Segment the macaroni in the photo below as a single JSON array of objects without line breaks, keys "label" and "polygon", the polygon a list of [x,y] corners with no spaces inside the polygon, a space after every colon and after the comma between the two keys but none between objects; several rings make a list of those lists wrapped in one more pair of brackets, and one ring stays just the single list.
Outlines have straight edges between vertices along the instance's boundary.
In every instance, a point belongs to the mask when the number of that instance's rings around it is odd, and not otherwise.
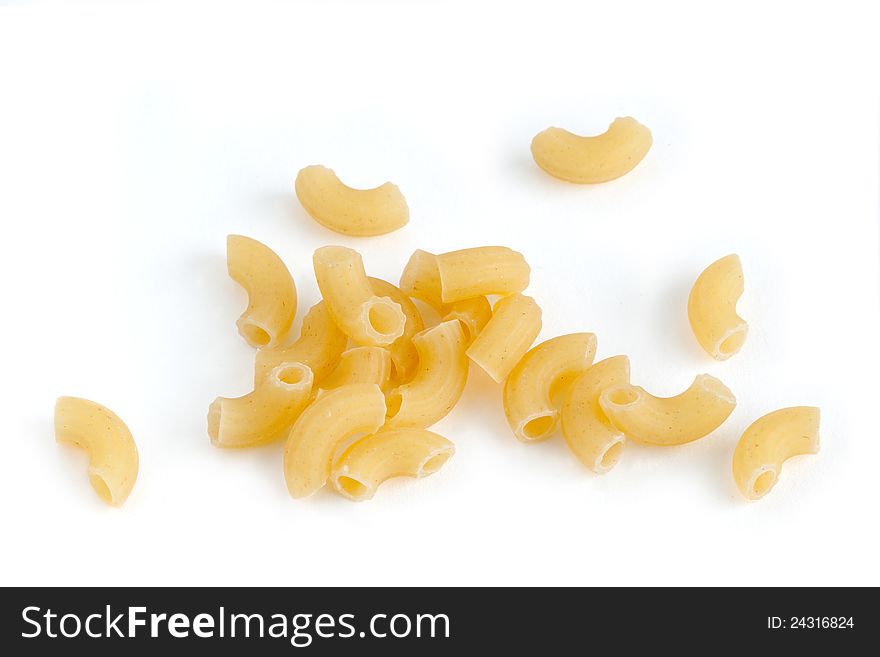
[{"label": "macaroni", "polygon": [[560,128],[551,127],[535,136],[531,145],[533,158],[539,167],[554,177],[573,183],[600,183],[618,178],[629,172],[645,157],[652,145],[651,131],[631,117],[615,118],[606,132],[598,136],[586,137],[577,135]]},{"label": "macaroni", "polygon": [[361,256],[354,250],[339,246],[326,246],[315,251],[313,259],[317,282],[332,317],[341,330],[360,346],[389,346],[405,332],[406,317],[399,304],[388,297],[375,295],[370,281],[366,276]]},{"label": "macaroni", "polygon": [[593,471],[600,474],[608,471],[619,461],[625,442],[625,435],[612,425],[599,403],[600,396],[607,388],[629,383],[630,365],[627,356],[614,356],[594,364],[576,379],[571,386],[560,411],[562,433],[570,449],[581,462]]},{"label": "macaroni", "polygon": [[813,407],[791,407],[772,412],[760,418],[747,428],[736,446],[733,457],[733,473],[736,484],[745,497],[750,500],[757,500],[767,494],[775,485],[784,462],[795,455],[816,454],[819,450],[819,431],[820,409]]},{"label": "macaroni", "polygon": [[725,360],[739,351],[746,340],[748,325],[736,312],[737,301],[743,293],[744,285],[742,269],[739,257],[732,254],[720,259],[707,267],[698,277],[690,293],[688,301],[688,314],[691,327],[697,340],[704,350],[717,360]]},{"label": "macaroni", "polygon": [[137,447],[128,428],[118,416],[108,409],[92,401],[71,397],[61,397],[56,401],[54,422],[56,441],[83,449],[87,452],[89,459],[88,473],[90,484],[101,499],[112,506],[121,506],[130,494],[137,478],[139,461]]},{"label": "macaroni", "polygon": [[389,478],[400,476],[420,478],[437,472],[454,453],[454,444],[442,437],[424,429],[402,429],[404,430],[383,431],[366,437],[351,445],[334,465],[331,475],[331,481],[338,492],[351,500],[360,501],[371,499],[380,485]]},{"label": "macaroni", "polygon": [[643,443],[665,446],[684,444],[703,437],[715,430],[726,420],[736,405],[735,397],[729,389],[717,379],[707,374],[697,376],[689,388],[677,396],[666,398],[655,397],[640,387],[626,384],[609,387],[602,392],[599,401],[601,407],[613,424],[628,437]]},{"label": "macaroni", "polygon": [[331,463],[340,447],[344,447],[346,442],[357,435],[376,432],[383,425],[386,410],[385,399],[379,387],[374,384],[353,384],[346,385],[326,393],[309,406],[295,422],[288,437],[284,457],[284,474],[289,494],[295,498],[307,497],[323,487],[330,475]]},{"label": "macaroni", "polygon": [[384,390],[389,385],[392,366],[390,351],[381,347],[355,347],[344,352],[336,369],[322,382],[319,394],[325,391],[356,383],[375,384]]},{"label": "macaroni", "polygon": [[277,366],[257,384],[252,392],[237,398],[227,398],[219,397],[210,405],[208,415],[208,431],[212,444],[219,447],[250,447],[270,443],[280,438],[293,423],[308,403],[313,383],[313,374],[309,367],[300,363],[290,362]]},{"label": "macaroni", "polygon": [[418,364],[418,354],[412,340],[413,336],[424,329],[424,325],[421,315],[412,300],[392,284],[380,279],[369,277],[370,284],[375,294],[379,296],[387,297],[399,305],[406,319],[402,335],[389,346],[395,382],[402,383],[411,379]]},{"label": "macaroni", "polygon": [[529,285],[530,269],[522,254],[505,247],[487,246],[458,250],[436,256],[436,261],[440,282],[442,303],[450,303],[478,296],[494,294],[505,296],[523,291]]},{"label": "macaroni", "polygon": [[312,307],[304,318],[299,339],[285,347],[259,349],[256,354],[255,365],[255,386],[276,367],[284,363],[298,362],[308,366],[312,370],[315,385],[332,372],[339,361],[340,355],[346,347],[348,338],[337,326],[330,315],[328,305],[322,301]]},{"label": "macaroni", "polygon": [[385,425],[386,429],[413,428],[427,428],[447,415],[461,397],[468,376],[468,362],[465,353],[466,346],[463,331],[458,321],[447,321],[416,335],[413,340],[419,355],[419,365],[413,380],[391,391],[387,397],[387,419]]},{"label": "macaroni", "polygon": [[514,294],[503,298],[496,302],[491,318],[482,331],[467,349],[467,355],[497,382],[502,382],[531,346],[542,328],[541,311],[533,298],[519,294]]},{"label": "macaroni", "polygon": [[437,264],[437,256],[422,250],[416,250],[411,256],[400,277],[400,290],[409,296],[422,300],[440,312],[442,305],[440,276]]},{"label": "macaroni", "polygon": [[237,235],[229,235],[227,239],[227,266],[229,275],[247,291],[249,305],[236,322],[239,332],[250,345],[256,347],[275,346],[286,336],[296,314],[297,296],[295,284],[285,264],[273,251],[263,244],[250,238]]},{"label": "macaroni", "polygon": [[508,423],[518,439],[525,442],[538,441],[548,438],[556,428],[558,417],[558,405],[553,401],[564,394],[575,378],[589,368],[593,361],[596,349],[596,336],[590,333],[577,333],[560,336],[543,342],[526,353],[513,369],[504,384],[503,403]]},{"label": "macaroni", "polygon": [[300,202],[309,215],[326,228],[342,234],[353,236],[372,236],[385,234],[403,227],[409,221],[409,210],[405,199],[397,186],[387,182],[377,188],[364,190],[354,189],[343,184],[331,169],[318,165],[303,168],[297,176],[295,184],[296,194]]},{"label": "macaroni", "polygon": [[465,332],[466,342],[469,346],[485,327],[492,315],[492,308],[486,296],[480,296],[455,302],[444,307],[445,313],[442,320],[458,319]]}]

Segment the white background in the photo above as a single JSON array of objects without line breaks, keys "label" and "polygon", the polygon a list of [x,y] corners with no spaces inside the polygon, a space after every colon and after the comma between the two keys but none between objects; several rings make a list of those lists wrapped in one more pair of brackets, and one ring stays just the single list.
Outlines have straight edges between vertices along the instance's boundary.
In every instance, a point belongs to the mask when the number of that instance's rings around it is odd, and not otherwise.
[{"label": "white background", "polygon": [[[234,585],[441,584],[878,584],[878,343],[880,339],[877,190],[880,58],[876,13],[868,3],[728,3],[723,11],[713,3],[448,3],[403,2],[7,3],[0,9],[0,278],[3,282],[0,366],[4,418],[0,482],[0,580],[4,584]],[[560,439],[537,445],[518,444],[505,424],[498,387],[474,366],[462,403],[436,429],[457,445],[455,458],[433,478],[389,482],[370,503],[353,504],[327,491],[303,502],[288,498],[281,473],[281,446],[224,452],[209,445],[204,416],[213,397],[245,394],[251,381],[253,353],[233,327],[246,298],[225,272],[225,236],[234,231],[265,241],[287,261],[300,289],[300,316],[318,298],[310,264],[314,248],[333,242],[362,250],[369,273],[395,281],[411,252],[501,243],[523,251],[533,269],[530,292],[544,308],[543,338],[586,329],[599,335],[599,357],[629,353],[635,382],[660,395],[676,394],[700,371],[718,376],[735,391],[740,405],[716,434],[683,448],[651,449],[630,445],[612,473],[597,477],[580,466]],[[123,509],[106,508],[87,484],[85,455],[54,443],[51,409],[58,395],[84,396],[108,405],[130,425],[142,456],[138,483]],[[529,157],[530,138],[551,124],[594,135],[618,115],[633,115],[653,130],[655,145],[643,163],[621,180],[598,186],[571,186],[542,174]],[[329,165],[351,186],[398,183],[411,206],[411,224],[390,236],[361,240],[332,234],[308,219],[292,192],[296,172],[313,162]],[[822,452],[787,463],[779,485],[760,503],[744,503],[732,481],[729,461],[738,436],[756,417],[782,406],[805,404],[822,408]],[[698,348],[686,321],[687,291],[702,267],[732,251],[742,256],[747,288],[739,308],[752,330],[742,353],[726,363],[715,363]]]}]

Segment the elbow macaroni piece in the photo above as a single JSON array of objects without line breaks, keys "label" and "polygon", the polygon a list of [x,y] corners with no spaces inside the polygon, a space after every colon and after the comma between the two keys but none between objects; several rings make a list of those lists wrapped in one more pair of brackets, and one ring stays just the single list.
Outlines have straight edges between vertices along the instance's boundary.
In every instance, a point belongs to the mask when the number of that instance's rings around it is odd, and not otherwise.
[{"label": "elbow macaroni piece", "polygon": [[819,450],[819,432],[820,410],[814,407],[789,407],[772,412],[760,418],[747,428],[736,446],[733,457],[733,475],[738,488],[748,500],[757,500],[767,494],[776,484],[784,462],[795,455],[816,454]]},{"label": "elbow macaroni piece", "polygon": [[440,312],[443,305],[441,294],[441,287],[440,276],[437,263],[437,255],[418,249],[411,256],[400,277],[400,290],[409,296],[421,300]]},{"label": "elbow macaroni piece", "polygon": [[663,446],[680,445],[704,437],[719,427],[729,416],[737,403],[732,392],[717,379],[707,374],[697,376],[689,388],[675,397],[663,398],[655,397],[640,387],[627,384],[618,385],[607,389],[601,394],[599,402],[602,409],[614,425],[629,438],[643,443]]},{"label": "elbow macaroni piece", "polygon": [[531,145],[533,158],[539,167],[554,177],[570,182],[582,184],[607,182],[629,173],[645,156],[653,145],[651,131],[631,117],[615,118],[606,132],[598,136],[586,137],[577,135],[560,128],[551,127],[535,136]]},{"label": "elbow macaroni piece", "polygon": [[619,461],[625,442],[624,434],[612,425],[599,403],[600,396],[607,388],[629,383],[630,365],[627,356],[614,356],[594,364],[575,380],[568,392],[560,413],[562,432],[570,449],[580,461],[594,472],[600,474],[608,471]]},{"label": "elbow macaroni piece", "polygon": [[56,401],[54,422],[56,441],[83,449],[87,452],[89,459],[88,473],[90,484],[103,501],[113,506],[121,506],[130,494],[137,478],[139,461],[137,447],[128,428],[118,416],[108,409],[92,401],[71,397],[61,397]]},{"label": "elbow macaroni piece", "polygon": [[467,356],[485,371],[498,383],[502,382],[529,349],[541,330],[541,310],[532,297],[519,294],[515,294],[496,301],[491,318],[482,331],[467,349]]},{"label": "elbow macaroni piece", "polygon": [[394,378],[397,383],[409,381],[412,377],[418,364],[418,353],[412,341],[412,337],[424,329],[424,323],[419,311],[411,299],[393,284],[377,278],[369,277],[370,284],[376,296],[387,297],[399,305],[406,319],[402,335],[389,346],[392,361]]},{"label": "elbow macaroni piece", "polygon": [[392,367],[391,354],[387,349],[380,347],[355,347],[344,352],[337,367],[322,383],[319,394],[346,385],[357,384],[375,384],[384,390],[389,385]]},{"label": "elbow macaroni piece", "polygon": [[518,439],[524,442],[538,441],[550,437],[556,428],[558,419],[558,405],[553,401],[566,394],[569,385],[592,364],[596,349],[596,336],[591,333],[576,333],[560,336],[546,341],[529,350],[516,365],[505,382],[503,394],[503,404],[508,423]]},{"label": "elbow macaroni piece", "polygon": [[419,365],[413,380],[391,391],[387,398],[387,410],[386,429],[414,428],[427,428],[448,414],[460,398],[466,383],[468,372],[468,362],[465,353],[466,346],[463,331],[458,321],[447,321],[416,335],[413,340],[419,355]]},{"label": "elbow macaroni piece", "polygon": [[317,282],[331,315],[341,330],[357,344],[365,346],[388,346],[404,334],[406,317],[399,305],[388,297],[375,295],[369,279],[366,275],[360,254],[349,248],[338,246],[326,246],[315,251],[313,259]]},{"label": "elbow macaroni piece", "polygon": [[746,340],[748,324],[736,314],[736,305],[744,289],[743,273],[739,257],[733,254],[722,258],[708,266],[697,279],[690,293],[688,301],[688,314],[691,327],[697,340],[704,350],[717,360],[725,360],[739,351]]},{"label": "elbow macaroni piece", "polygon": [[479,296],[449,304],[444,307],[443,321],[457,319],[461,324],[465,332],[466,342],[469,346],[482,331],[491,318],[492,314],[492,308],[486,296]]},{"label": "elbow macaroni piece", "polygon": [[401,476],[420,478],[437,472],[454,453],[454,444],[439,435],[423,429],[404,429],[388,431],[384,430],[364,438],[351,445],[334,465],[331,476],[331,481],[338,492],[351,500],[360,501],[371,499],[380,485],[389,478]]},{"label": "elbow macaroni piece", "polygon": [[236,322],[239,332],[250,345],[256,347],[276,346],[287,335],[296,313],[297,297],[295,284],[285,264],[269,247],[253,239],[237,235],[229,235],[227,239],[227,266],[229,275],[246,290],[248,297],[248,307]]},{"label": "elbow macaroni piece", "polygon": [[341,353],[345,350],[348,338],[338,327],[330,315],[327,303],[322,301],[312,307],[304,318],[300,338],[287,347],[263,348],[257,351],[255,362],[255,387],[276,367],[285,363],[298,362],[308,366],[312,371],[315,384],[319,383],[331,373],[339,361]]},{"label": "elbow macaroni piece", "polygon": [[396,185],[387,182],[377,188],[365,190],[354,189],[343,184],[331,169],[318,165],[312,165],[301,170],[296,178],[295,187],[298,199],[308,214],[323,226],[338,233],[353,236],[373,236],[385,234],[398,229],[408,223],[409,212],[406,200]]},{"label": "elbow macaroni piece", "polygon": [[227,398],[219,397],[210,405],[208,415],[208,431],[212,444],[219,447],[250,447],[270,443],[282,437],[285,430],[289,429],[308,403],[313,383],[313,374],[309,367],[300,363],[292,362],[279,365],[257,384],[252,392],[237,398]]},{"label": "elbow macaroni piece", "polygon": [[441,300],[444,304],[484,295],[500,295],[504,296],[521,292],[529,285],[530,269],[522,254],[506,247],[494,246],[487,246],[458,250],[436,256],[436,263],[440,280]]},{"label": "elbow macaroni piece", "polygon": [[307,497],[323,487],[329,477],[332,463],[337,452],[347,441],[359,434],[375,433],[384,423],[386,410],[384,394],[376,384],[353,384],[341,387],[326,393],[309,406],[299,417],[290,431],[284,455],[284,475],[290,495],[295,498]]}]

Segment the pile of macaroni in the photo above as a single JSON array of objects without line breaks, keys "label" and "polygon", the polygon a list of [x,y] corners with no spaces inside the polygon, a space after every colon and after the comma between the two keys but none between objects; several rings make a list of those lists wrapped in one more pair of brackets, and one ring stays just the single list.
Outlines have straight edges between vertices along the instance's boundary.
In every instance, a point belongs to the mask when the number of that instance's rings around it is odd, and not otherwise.
[{"label": "pile of macaroni", "polygon": [[[453,443],[428,429],[452,411],[463,393],[471,363],[503,386],[503,409],[514,437],[533,444],[560,432],[576,458],[594,473],[606,473],[621,459],[627,440],[655,446],[677,446],[706,437],[720,427],[736,408],[736,396],[718,379],[702,373],[679,395],[662,399],[631,383],[629,358],[621,354],[595,362],[597,336],[586,332],[558,336],[533,346],[542,326],[542,308],[526,294],[531,271],[523,255],[503,246],[484,246],[437,254],[417,250],[411,255],[397,285],[367,275],[360,253],[344,246],[325,246],[314,252],[313,268],[322,299],[308,310],[297,337],[292,330],[298,303],[296,285],[285,263],[267,246],[251,238],[231,234],[226,241],[228,274],[247,291],[248,305],[235,324],[244,341],[256,348],[253,391],[239,398],[218,397],[209,407],[206,427],[216,447],[247,448],[284,440],[283,472],[290,496],[303,499],[328,486],[351,500],[369,500],[386,479],[401,476],[420,478],[437,472],[455,452]],[[616,119],[602,136],[581,137],[555,127],[536,135],[531,147],[536,164],[553,176],[575,183],[599,183],[625,175],[643,159],[653,143],[650,131],[631,117]],[[138,452],[127,426],[110,410],[87,400],[63,397],[56,403],[56,438],[88,451],[90,481],[102,499],[118,507],[127,498],[137,477]],[[296,193],[306,211],[322,225],[348,236],[380,235],[408,223],[408,206],[398,187],[389,183],[368,191],[349,188],[326,166],[308,166],[297,175]],[[768,494],[788,457],[818,452],[819,410],[811,406],[780,409],[755,421],[743,434],[733,453],[733,478],[747,500]],[[736,254],[710,264],[695,281],[686,308],[696,342],[715,360],[729,359],[745,345],[749,325],[735,311],[744,289],[742,267]],[[428,305],[439,320],[427,325],[414,299]]]}]

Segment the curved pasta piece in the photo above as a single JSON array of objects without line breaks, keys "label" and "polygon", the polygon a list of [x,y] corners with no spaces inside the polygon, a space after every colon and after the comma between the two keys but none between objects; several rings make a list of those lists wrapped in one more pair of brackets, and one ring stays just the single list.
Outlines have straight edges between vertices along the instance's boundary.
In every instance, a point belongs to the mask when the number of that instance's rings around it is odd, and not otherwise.
[{"label": "curved pasta piece", "polygon": [[385,234],[398,229],[408,223],[409,212],[406,200],[397,186],[389,182],[373,189],[364,190],[354,189],[343,184],[331,169],[318,165],[304,167],[298,174],[295,183],[296,196],[308,214],[323,226],[338,233],[353,236],[373,236]]},{"label": "curved pasta piece", "polygon": [[393,390],[387,395],[387,410],[386,429],[412,428],[425,428],[437,422],[448,414],[460,398],[466,383],[468,372],[468,362],[465,353],[465,338],[459,321],[447,321],[417,334],[413,340],[419,354],[419,366],[412,381]]},{"label": "curved pasta piece", "polygon": [[580,461],[594,472],[600,474],[608,471],[619,461],[625,442],[625,437],[622,431],[613,426],[599,403],[600,396],[608,388],[629,383],[630,373],[630,364],[627,356],[614,356],[594,364],[576,379],[570,388],[560,412],[562,433],[570,449]]},{"label": "curved pasta piece", "polygon": [[71,397],[61,397],[55,402],[54,421],[56,442],[75,446],[86,451],[89,458],[88,474],[90,483],[97,494],[104,502],[117,507],[122,505],[130,494],[137,478],[139,462],[137,447],[127,426],[114,412],[92,401]]},{"label": "curved pasta piece", "polygon": [[286,484],[290,495],[295,498],[307,497],[323,487],[329,477],[332,461],[337,451],[346,441],[359,434],[375,433],[384,423],[386,410],[384,394],[376,384],[351,384],[331,391],[323,395],[308,407],[295,422],[288,437],[284,455],[284,472]]},{"label": "curved pasta piece", "polygon": [[819,432],[820,410],[815,407],[789,407],[772,412],[758,419],[745,430],[735,449],[733,457],[733,475],[738,488],[748,500],[757,500],[767,494],[776,484],[784,462],[795,455],[816,454],[819,450]]},{"label": "curved pasta piece", "polygon": [[551,127],[535,136],[531,145],[531,152],[537,165],[552,176],[569,182],[582,184],[607,182],[629,173],[645,157],[652,145],[651,131],[631,117],[619,117],[613,121],[606,132],[597,136],[580,136],[560,128]]},{"label": "curved pasta piece", "polygon": [[556,428],[558,419],[558,404],[552,400],[566,393],[569,385],[592,364],[596,349],[596,336],[591,333],[574,333],[550,339],[530,349],[516,365],[505,382],[503,394],[503,405],[508,422],[517,439],[526,442],[538,441],[550,437]]},{"label": "curved pasta piece", "polygon": [[500,295],[504,296],[520,292],[528,286],[530,275],[530,269],[522,254],[506,247],[496,246],[486,246],[459,250],[437,255],[436,259],[441,289],[441,301],[446,304],[478,296],[493,295]]},{"label": "curved pasta piece", "polygon": [[295,284],[285,264],[270,248],[254,239],[238,235],[228,235],[227,240],[227,266],[229,275],[247,291],[249,305],[236,322],[239,332],[250,345],[256,347],[276,346],[286,337],[295,316],[297,304],[297,296]]},{"label": "curved pasta piece", "polygon": [[449,304],[444,307],[443,321],[458,319],[465,332],[466,342],[469,346],[485,327],[492,315],[492,308],[486,296],[479,296]]},{"label": "curved pasta piece", "polygon": [[378,296],[387,297],[399,305],[406,319],[402,335],[389,346],[392,361],[394,380],[399,384],[410,380],[414,374],[418,363],[418,353],[412,341],[412,337],[424,329],[424,323],[419,311],[410,298],[394,285],[381,279],[368,277],[374,293]]},{"label": "curved pasta piece", "polygon": [[437,256],[431,253],[417,249],[410,258],[401,275],[399,287],[401,291],[410,296],[426,303],[439,311],[442,307],[440,275],[437,264]]},{"label": "curved pasta piece", "polygon": [[498,383],[502,382],[528,350],[540,332],[542,324],[541,309],[531,297],[519,294],[514,294],[498,300],[493,308],[492,317],[467,350],[468,357],[483,369]]},{"label": "curved pasta piece", "polygon": [[401,476],[420,478],[437,472],[455,452],[453,443],[435,433],[422,429],[404,429],[388,431],[384,430],[359,440],[348,448],[334,465],[330,479],[338,492],[353,501],[362,501],[371,499],[380,485],[389,478]]},{"label": "curved pasta piece", "polygon": [[310,368],[302,363],[291,362],[279,365],[257,384],[252,392],[237,398],[227,398],[219,397],[210,405],[208,415],[208,431],[212,444],[219,447],[251,447],[270,443],[282,437],[307,405],[313,385],[313,374]]},{"label": "curved pasta piece", "polygon": [[313,259],[314,269],[318,285],[332,317],[341,330],[360,346],[389,346],[404,333],[407,318],[399,305],[388,297],[375,295],[364,269],[362,258],[358,252],[342,246],[326,246],[316,250]]},{"label": "curved pasta piece", "polygon": [[387,349],[380,347],[355,347],[344,352],[337,367],[322,383],[319,394],[345,385],[356,384],[376,384],[383,390],[389,385],[392,367],[391,354]]},{"label": "curved pasta piece", "polygon": [[748,324],[736,314],[736,305],[745,288],[740,258],[733,253],[709,265],[698,277],[690,293],[688,301],[688,314],[691,327],[698,342],[707,353],[717,360],[725,360],[739,351],[746,340]]},{"label": "curved pasta piece", "polygon": [[276,348],[263,348],[258,350],[255,359],[255,386],[259,384],[275,367],[285,363],[298,362],[308,366],[312,371],[315,386],[332,372],[339,362],[341,353],[345,350],[348,338],[338,327],[331,316],[326,302],[321,301],[310,309],[303,321],[300,337],[290,345]]},{"label": "curved pasta piece", "polygon": [[599,401],[601,407],[613,424],[629,438],[647,444],[667,446],[684,444],[704,437],[719,427],[729,416],[737,404],[733,393],[719,380],[707,374],[697,376],[689,388],[678,395],[666,398],[655,397],[640,387],[626,384],[611,387],[602,392]]}]

